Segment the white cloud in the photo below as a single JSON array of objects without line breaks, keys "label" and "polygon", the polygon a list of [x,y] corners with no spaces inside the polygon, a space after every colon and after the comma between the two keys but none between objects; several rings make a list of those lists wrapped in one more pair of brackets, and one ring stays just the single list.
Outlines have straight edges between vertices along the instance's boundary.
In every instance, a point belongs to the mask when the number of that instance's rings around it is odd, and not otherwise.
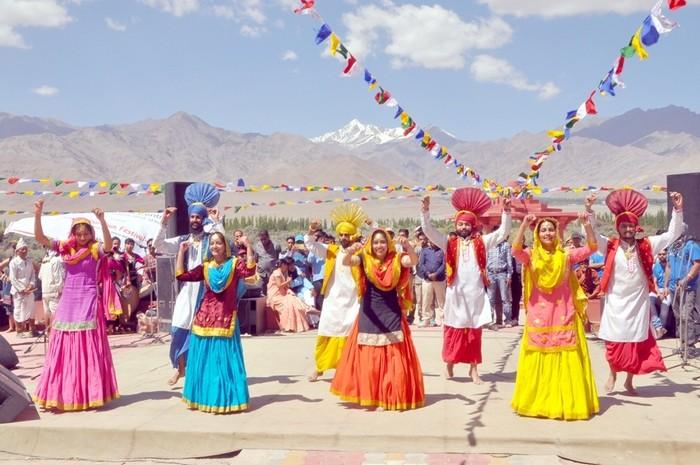
[{"label": "white cloud", "polygon": [[180,17],[190,13],[197,12],[200,8],[199,0],[140,0],[146,5],[174,15],[175,16]]},{"label": "white cloud", "polygon": [[397,68],[410,65],[431,68],[443,68],[460,69],[465,66],[467,54],[474,49],[492,49],[500,47],[511,40],[513,32],[510,26],[500,18],[481,19],[469,22],[462,20],[457,13],[438,5],[396,5],[390,1],[384,0],[382,7],[376,5],[362,6],[352,13],[344,14],[343,21],[349,30],[345,41],[352,52],[359,57],[363,57],[374,52],[381,33],[385,33],[388,42],[383,51],[392,58],[391,65]]},{"label": "white cloud", "polygon": [[34,89],[31,91],[34,93],[41,96],[45,96],[50,97],[55,95],[60,91],[56,88],[51,86],[43,85],[42,86]]},{"label": "white cloud", "polygon": [[127,27],[126,25],[106,16],[105,20],[107,27],[113,30],[118,32],[122,32],[126,31]]},{"label": "white cloud", "polygon": [[291,50],[287,50],[282,56],[282,60],[285,61],[296,61],[298,58],[298,54]]},{"label": "white cloud", "polygon": [[559,94],[560,90],[553,82],[547,82],[543,84],[529,82],[526,76],[512,66],[508,61],[488,55],[478,55],[470,66],[470,70],[473,77],[476,81],[483,82],[489,82],[507,85],[521,91],[536,92],[541,99],[549,99]]},{"label": "white cloud", "polygon": [[65,7],[56,0],[0,0],[0,46],[22,48],[29,48],[22,37],[16,30],[17,28],[30,27],[40,27],[53,28],[65,26],[72,20]]},{"label": "white cloud", "polygon": [[241,35],[251,38],[255,38],[260,36],[266,29],[259,27],[255,26],[251,26],[246,24],[246,25],[241,26],[240,31]]},{"label": "white cloud", "polygon": [[247,18],[257,24],[260,25],[265,23],[267,19],[265,14],[262,0],[236,0],[237,7],[241,12],[244,17]]},{"label": "white cloud", "polygon": [[227,19],[234,19],[236,16],[233,7],[225,5],[216,5],[211,8],[216,16],[221,17]]},{"label": "white cloud", "polygon": [[[494,13],[502,15],[512,15],[521,17],[530,16],[537,16],[549,18],[554,17],[587,14],[605,14],[609,13],[626,14],[649,11],[655,0],[532,0],[479,0],[479,3],[488,5]],[[700,4],[700,0],[688,0],[688,4]]]}]

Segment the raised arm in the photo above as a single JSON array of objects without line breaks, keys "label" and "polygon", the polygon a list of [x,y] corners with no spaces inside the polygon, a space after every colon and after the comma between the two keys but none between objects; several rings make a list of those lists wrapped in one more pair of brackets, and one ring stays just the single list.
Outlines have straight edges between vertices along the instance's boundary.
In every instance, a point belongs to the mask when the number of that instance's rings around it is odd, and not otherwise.
[{"label": "raised arm", "polygon": [[105,215],[103,210],[99,208],[96,208],[91,211],[97,218],[101,226],[103,234],[103,249],[105,253],[112,251],[112,240],[108,225],[107,224],[105,219]]},{"label": "raised arm", "polygon": [[[586,197],[585,202],[585,211],[589,218],[590,225],[594,233],[598,249],[603,251],[607,250],[607,245],[608,239],[604,236],[599,233],[597,229],[597,223],[595,213],[593,209],[593,205],[597,199],[597,195],[594,193],[592,193]],[[582,225],[582,229],[583,233],[587,235],[586,229],[584,225]]]},{"label": "raised arm", "polygon": [[401,258],[401,262],[402,266],[406,268],[410,268],[416,265],[418,261],[418,258],[413,247],[410,242],[406,237],[398,236],[397,242],[401,245],[403,250],[405,253]]},{"label": "raised arm", "polygon": [[358,242],[356,242],[346,250],[346,253],[342,260],[343,265],[348,266],[358,266],[361,264],[361,260],[357,253],[361,250],[363,246]]},{"label": "raised arm", "polygon": [[670,197],[674,206],[672,212],[668,230],[663,234],[656,236],[651,236],[649,239],[651,243],[653,256],[671,244],[683,234],[683,198],[681,194],[676,192],[670,192]]},{"label": "raised arm", "polygon": [[328,246],[319,242],[315,238],[315,234],[320,228],[320,221],[315,220],[310,223],[307,234],[304,237],[304,244],[308,251],[320,258],[326,258]]},{"label": "raised arm", "polygon": [[51,246],[51,240],[44,235],[42,224],[42,215],[44,200],[40,199],[34,203],[34,234],[35,240],[43,246],[47,247]]},{"label": "raised arm", "polygon": [[511,199],[505,198],[503,202],[503,209],[501,217],[501,222],[499,228],[495,231],[489,234],[483,236],[483,238],[486,250],[494,247],[505,240],[510,233],[512,228],[511,209]]},{"label": "raised arm", "polygon": [[436,229],[431,223],[429,210],[430,206],[430,196],[426,196],[422,199],[421,212],[421,229],[429,240],[443,250],[446,250],[447,246],[447,237]]},{"label": "raised arm", "polygon": [[177,209],[176,207],[167,207],[163,213],[159,230],[154,239],[153,246],[161,254],[169,256],[174,256],[178,253],[179,241],[178,237],[167,239],[165,238],[167,225],[171,217],[173,216]]},{"label": "raised arm", "polygon": [[586,234],[587,243],[586,246],[573,249],[569,251],[569,258],[570,264],[578,263],[584,260],[597,251],[598,247],[595,233],[592,228],[590,221],[590,215],[586,212],[579,214],[579,219]]},{"label": "raised arm", "polygon": [[536,220],[536,216],[532,214],[529,214],[524,217],[520,226],[513,241],[512,250],[513,257],[520,262],[524,264],[529,264],[529,254],[523,250],[522,245],[524,241],[525,233],[526,229],[530,227]]}]

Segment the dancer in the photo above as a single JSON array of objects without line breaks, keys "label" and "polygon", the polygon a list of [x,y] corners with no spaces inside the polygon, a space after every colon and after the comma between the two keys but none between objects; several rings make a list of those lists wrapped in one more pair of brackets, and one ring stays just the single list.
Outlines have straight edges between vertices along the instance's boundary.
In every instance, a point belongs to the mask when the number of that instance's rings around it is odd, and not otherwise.
[{"label": "dancer", "polygon": [[448,379],[454,376],[454,363],[466,363],[470,364],[469,375],[475,384],[482,384],[478,371],[478,366],[482,361],[481,345],[482,328],[492,322],[492,312],[486,289],[488,283],[486,266],[488,250],[504,240],[511,231],[510,199],[504,199],[500,227],[495,231],[482,237],[478,230],[478,217],[487,211],[491,205],[491,201],[481,190],[474,188],[459,188],[452,195],[452,205],[457,211],[455,218],[456,236],[448,238],[437,230],[430,222],[430,198],[426,196],[422,202],[421,227],[429,240],[445,251],[447,278],[447,287],[445,301],[442,357],[446,365],[446,375]]},{"label": "dancer", "polygon": [[[159,253],[173,257],[177,255],[180,243],[185,242],[189,243],[186,255],[186,269],[193,269],[197,266],[202,264],[209,253],[209,236],[211,231],[224,232],[223,226],[219,223],[218,212],[214,209],[219,199],[219,193],[214,186],[204,183],[192,183],[185,191],[185,200],[188,206],[190,234],[165,239],[166,228],[170,219],[176,211],[176,207],[168,207],[164,212],[161,222],[161,227],[154,240],[154,246]],[[170,349],[170,359],[175,372],[168,381],[168,385],[175,385],[179,379],[185,374],[186,357],[189,346],[189,334],[195,310],[203,294],[201,282],[185,282],[177,296],[172,317],[172,337]],[[208,232],[205,231],[205,222],[208,218],[213,222]],[[209,218],[210,210],[212,214]]]},{"label": "dancer", "polygon": [[330,391],[344,400],[367,407],[379,407],[386,410],[404,410],[422,407],[425,398],[422,371],[412,340],[406,315],[412,308],[410,277],[411,268],[418,261],[415,252],[407,239],[402,237],[399,241],[404,253],[397,252],[393,241],[385,230],[377,229],[370,235],[365,245],[356,242],[348,250],[343,259],[344,266],[361,266],[362,276],[360,283],[361,307],[342,353]]},{"label": "dancer", "polygon": [[320,222],[315,221],[310,224],[308,233],[304,238],[306,247],[312,254],[325,260],[323,282],[320,292],[323,297],[323,302],[315,348],[315,371],[309,376],[309,381],[315,382],[325,371],[336,368],[352,326],[357,318],[360,306],[358,293],[361,271],[359,267],[349,267],[342,264],[348,250],[358,238],[360,228],[366,218],[362,209],[356,204],[342,204],[330,212],[340,244],[324,244],[315,240],[315,233],[320,230]]},{"label": "dancer", "polygon": [[[605,253],[605,263],[601,289],[604,294],[604,309],[598,336],[606,342],[606,357],[611,371],[605,386],[606,393],[613,393],[618,372],[627,372],[624,388],[630,396],[637,394],[633,384],[633,376],[666,370],[650,326],[650,307],[649,292],[655,291],[652,269],[655,255],[678,238],[683,232],[682,194],[671,192],[670,197],[674,206],[667,232],[660,235],[637,239],[636,234],[639,230],[639,221],[648,207],[648,200],[640,193],[631,189],[615,190],[606,197],[606,204],[615,217],[615,225],[619,236],[611,239],[597,234],[598,247]],[[587,211],[594,217],[592,207],[596,195],[591,195],[586,200]]]},{"label": "dancer", "polygon": [[64,241],[51,240],[44,235],[41,220],[44,200],[38,200],[34,206],[35,217],[34,234],[36,241],[57,251],[61,255],[66,267],[64,286],[53,320],[53,326],[42,374],[33,397],[36,404],[43,408],[65,411],[84,410],[101,406],[118,396],[117,382],[106,332],[105,314],[98,296],[98,262],[111,248],[111,237],[102,209],[94,209],[93,213],[100,223],[103,236],[103,244],[96,242],[95,230],[87,218],[74,218],[68,239]]},{"label": "dancer", "polygon": [[599,402],[585,337],[584,326],[587,299],[580,286],[574,270],[575,265],[589,257],[597,248],[594,234],[587,215],[581,214],[580,218],[586,230],[587,245],[579,248],[562,248],[558,221],[548,218],[539,220],[534,229],[532,249],[525,251],[522,247],[525,230],[536,222],[535,215],[526,215],[513,242],[513,255],[522,265],[524,280],[524,300],[526,312],[525,326],[520,348],[515,388],[511,404],[516,413],[525,416],[569,420],[586,420],[599,411]]},{"label": "dancer", "polygon": [[240,327],[237,321],[238,303],[244,292],[243,279],[255,274],[256,266],[252,249],[246,238],[241,238],[239,243],[247,249],[247,257],[245,261],[232,257],[229,245],[223,233],[214,232],[209,239],[211,257],[193,269],[185,271],[185,255],[191,244],[186,241],[180,243],[176,269],[177,280],[184,282],[205,282],[203,296],[196,309],[191,331],[183,394],[183,400],[189,408],[211,413],[231,413],[248,409],[249,397],[246,374],[240,339]]}]

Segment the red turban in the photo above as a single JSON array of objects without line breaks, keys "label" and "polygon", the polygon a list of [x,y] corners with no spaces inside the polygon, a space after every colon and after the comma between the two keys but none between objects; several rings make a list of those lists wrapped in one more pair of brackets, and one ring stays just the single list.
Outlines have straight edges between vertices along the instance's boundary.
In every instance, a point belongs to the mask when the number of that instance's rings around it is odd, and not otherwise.
[{"label": "red turban", "polygon": [[629,189],[615,190],[606,197],[606,203],[608,207],[615,216],[616,229],[619,229],[620,224],[624,222],[631,223],[638,227],[640,218],[643,216],[648,206],[648,200],[639,192]]},{"label": "red turban", "polygon": [[485,193],[479,189],[468,187],[458,189],[453,193],[451,201],[453,206],[457,211],[455,218],[456,222],[462,221],[469,222],[474,227],[476,226],[478,217],[487,211],[491,205],[491,201]]}]

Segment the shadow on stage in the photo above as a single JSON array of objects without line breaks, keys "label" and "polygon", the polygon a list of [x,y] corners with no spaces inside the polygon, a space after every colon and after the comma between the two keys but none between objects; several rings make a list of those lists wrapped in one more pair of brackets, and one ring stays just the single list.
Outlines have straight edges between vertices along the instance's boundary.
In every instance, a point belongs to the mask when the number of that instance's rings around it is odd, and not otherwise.
[{"label": "shadow on stage", "polygon": [[293,379],[296,378],[301,378],[304,376],[298,375],[291,376],[289,375],[277,375],[279,376],[259,377],[251,377],[247,378],[247,382],[249,386],[259,384],[270,383],[275,382],[281,384],[294,384],[299,382],[299,379]]},{"label": "shadow on stage", "polygon": [[313,399],[297,394],[283,395],[285,394],[273,394],[269,395],[255,396],[250,398],[250,410],[260,410],[269,405],[285,402],[298,401],[306,403],[318,403],[323,401],[323,399]]},{"label": "shadow on stage", "polygon": [[123,395],[116,399],[108,403],[103,407],[99,408],[98,411],[107,411],[148,400],[165,400],[173,398],[181,398],[181,393],[176,391],[168,390],[163,390],[159,391],[152,391]]}]

